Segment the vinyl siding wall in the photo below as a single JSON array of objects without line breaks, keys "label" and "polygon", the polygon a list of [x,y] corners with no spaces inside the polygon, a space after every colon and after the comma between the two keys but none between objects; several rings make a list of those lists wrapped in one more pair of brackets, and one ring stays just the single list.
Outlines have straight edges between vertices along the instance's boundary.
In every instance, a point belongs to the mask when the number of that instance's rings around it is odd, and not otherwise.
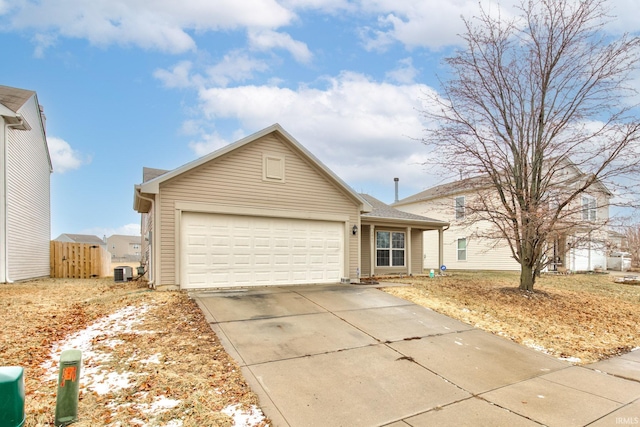
[{"label": "vinyl siding wall", "polygon": [[[477,233],[483,234],[492,228],[492,224],[487,221],[467,222],[455,219],[455,197],[464,195],[466,204],[473,203],[473,194],[455,194],[444,198],[398,206],[396,208],[403,211],[450,222],[450,228],[444,232],[443,259],[447,269],[480,270],[520,271],[520,265],[514,259],[511,251],[506,240],[482,239],[473,236]],[[584,223],[584,227],[595,228],[590,235],[593,242],[599,242],[601,248],[608,237],[608,229],[605,225],[609,218],[608,200],[606,194],[594,190],[588,194],[597,199],[597,218],[596,222],[582,221],[581,202],[581,196],[568,207],[575,211],[574,220],[577,224]],[[438,268],[438,239],[437,232],[424,232],[424,269]],[[466,261],[458,261],[458,248],[457,243],[460,238],[467,238],[467,254]],[[578,238],[585,239],[585,233],[575,233]]]},{"label": "vinyl siding wall", "polygon": [[[481,239],[472,237],[473,232],[481,232],[490,228],[491,224],[486,221],[478,221],[470,226],[462,221],[455,219],[455,195],[447,198],[416,203],[395,207],[399,210],[449,222],[451,227],[443,233],[443,262],[447,269],[476,270],[505,270],[520,271],[520,266],[512,257],[511,251],[506,243],[488,239]],[[426,231],[423,236],[424,252],[423,266],[426,270],[439,268],[438,257],[438,231]],[[467,254],[466,261],[458,261],[458,242],[460,238],[467,238]]]},{"label": "vinyl siding wall", "polygon": [[21,280],[50,275],[50,169],[46,141],[41,129],[40,112],[34,95],[19,111],[32,128],[29,132],[9,128],[7,132],[7,213],[8,229],[7,236],[9,249],[8,254],[8,271],[10,280]]},{"label": "vinyl siding wall", "polygon": [[[187,202],[243,208],[263,209],[264,215],[269,217],[269,210],[275,210],[314,214],[341,215],[349,218],[347,226],[349,230],[354,225],[360,226],[359,215],[359,206],[321,172],[287,143],[282,141],[273,133],[248,144],[161,184],[160,193],[156,200],[156,207],[159,211],[160,219],[159,244],[160,286],[178,285],[176,258],[179,245],[176,227],[176,203]],[[285,157],[285,182],[268,182],[263,180],[263,158],[264,154]],[[358,265],[358,245],[359,233],[355,236],[350,232],[345,232],[345,246],[348,242],[348,261],[345,273],[352,279],[356,278]]]},{"label": "vinyl siding wall", "polygon": [[368,277],[372,275],[371,266],[371,240],[370,235],[371,225],[362,225],[360,233],[361,237],[361,277]]},{"label": "vinyl siding wall", "polygon": [[[412,269],[411,274],[423,274],[423,259],[424,247],[423,234],[422,230],[411,229],[412,254],[412,258],[411,263]],[[436,235],[437,236],[437,231],[435,231]]]}]

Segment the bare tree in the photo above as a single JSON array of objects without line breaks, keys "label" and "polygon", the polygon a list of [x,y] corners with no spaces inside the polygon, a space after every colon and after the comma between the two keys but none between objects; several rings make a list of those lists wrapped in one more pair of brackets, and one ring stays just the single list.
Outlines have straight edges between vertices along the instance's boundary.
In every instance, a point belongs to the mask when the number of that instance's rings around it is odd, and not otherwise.
[{"label": "bare tree", "polygon": [[[605,0],[522,0],[517,18],[506,19],[485,9],[474,19],[466,20],[465,47],[446,60],[451,70],[451,78],[443,83],[443,93],[430,97],[433,106],[423,114],[437,125],[428,131],[423,142],[438,152],[439,161],[445,164],[447,169],[468,177],[482,176],[487,192],[479,191],[472,218],[492,222],[495,237],[507,240],[513,256],[521,266],[520,289],[533,290],[537,272],[548,262],[549,240],[576,228],[583,213],[582,196],[596,186],[603,192],[611,191],[618,201],[635,183],[634,176],[638,171],[640,124],[632,115],[634,106],[624,100],[634,93],[625,84],[638,62],[639,39],[625,35],[612,40],[602,29],[608,19]],[[571,164],[584,173],[567,176],[567,164]],[[578,239],[567,244],[578,244]]]}]

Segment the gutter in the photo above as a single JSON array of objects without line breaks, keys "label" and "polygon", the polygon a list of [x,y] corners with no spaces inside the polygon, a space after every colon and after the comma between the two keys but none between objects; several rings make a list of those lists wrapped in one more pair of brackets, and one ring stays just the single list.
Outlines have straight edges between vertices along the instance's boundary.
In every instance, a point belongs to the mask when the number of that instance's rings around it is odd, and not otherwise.
[{"label": "gutter", "polygon": [[8,202],[7,197],[8,183],[7,185],[8,177],[7,165],[8,151],[8,128],[15,128],[30,129],[28,124],[26,123],[21,115],[18,114],[14,116],[17,120],[17,123],[5,123],[3,131],[4,144],[3,163],[2,167],[3,171],[3,222],[2,226],[3,232],[4,259],[2,261],[4,265],[2,279],[3,283],[13,283],[9,275],[9,256],[8,252],[9,248],[8,239]]},{"label": "gutter", "polygon": [[[150,288],[156,289],[154,282],[155,278],[155,274],[154,270],[156,266],[156,263],[154,259],[156,255],[154,248],[156,237],[154,232],[152,238],[150,243],[149,243],[151,251],[151,256],[149,261],[151,265],[149,271],[149,280],[148,284]],[[151,204],[151,210],[155,217],[155,212],[154,199],[142,196],[140,185],[135,187],[136,194],[135,196],[143,200],[149,201]],[[153,228],[155,228],[156,221],[154,217],[153,224]]]}]

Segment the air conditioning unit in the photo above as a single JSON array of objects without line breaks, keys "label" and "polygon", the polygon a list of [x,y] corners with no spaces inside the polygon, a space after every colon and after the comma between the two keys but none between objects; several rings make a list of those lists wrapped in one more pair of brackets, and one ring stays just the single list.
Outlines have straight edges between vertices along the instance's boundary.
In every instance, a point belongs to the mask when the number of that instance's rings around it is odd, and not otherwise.
[{"label": "air conditioning unit", "polygon": [[126,282],[132,280],[133,276],[132,267],[128,266],[119,266],[114,269],[114,281],[117,282]]}]

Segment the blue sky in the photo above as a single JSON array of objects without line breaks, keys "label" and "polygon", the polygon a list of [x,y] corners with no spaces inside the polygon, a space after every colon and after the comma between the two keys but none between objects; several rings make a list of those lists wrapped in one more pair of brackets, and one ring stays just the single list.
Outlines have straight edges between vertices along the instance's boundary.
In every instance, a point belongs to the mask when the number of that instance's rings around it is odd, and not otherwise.
[{"label": "blue sky", "polygon": [[[472,17],[477,11],[477,0],[251,0],[184,0],[177,2],[162,0],[0,0],[0,40],[4,56],[0,84],[36,91],[47,116],[48,141],[54,164],[51,189],[52,215],[52,238],[62,233],[113,234],[138,234],[140,216],[132,210],[133,186],[141,181],[143,166],[171,169],[277,122],[357,191],[368,193],[386,202],[394,201],[393,177],[400,177],[400,198],[440,183],[441,176],[420,166],[429,154],[418,140],[427,124],[421,116],[423,94],[439,90],[438,79],[447,77],[441,61],[457,47],[463,30],[461,16]],[[640,30],[636,1],[615,0],[610,3],[617,18],[608,28],[613,33]],[[500,2],[505,16],[515,12],[510,0]]]}]

